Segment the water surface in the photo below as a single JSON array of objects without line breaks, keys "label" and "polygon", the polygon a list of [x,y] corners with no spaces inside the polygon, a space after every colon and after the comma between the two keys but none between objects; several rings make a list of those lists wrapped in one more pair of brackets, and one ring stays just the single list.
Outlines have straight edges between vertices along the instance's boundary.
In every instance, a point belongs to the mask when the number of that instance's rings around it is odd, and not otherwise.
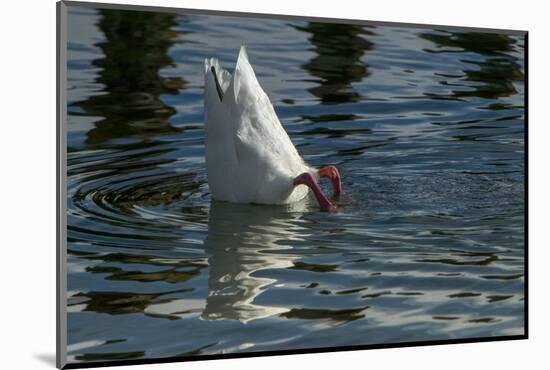
[{"label": "water surface", "polygon": [[[313,22],[84,9],[70,6],[68,36],[68,362],[133,359],[498,336],[524,334],[524,39],[518,36],[426,29],[317,23]],[[335,214],[320,213],[313,198],[288,206],[240,205],[211,201],[205,173],[203,111],[203,58],[215,56],[231,71],[241,44],[246,44],[250,59],[284,126],[304,159],[313,166],[336,165],[341,171],[345,193]]]}]

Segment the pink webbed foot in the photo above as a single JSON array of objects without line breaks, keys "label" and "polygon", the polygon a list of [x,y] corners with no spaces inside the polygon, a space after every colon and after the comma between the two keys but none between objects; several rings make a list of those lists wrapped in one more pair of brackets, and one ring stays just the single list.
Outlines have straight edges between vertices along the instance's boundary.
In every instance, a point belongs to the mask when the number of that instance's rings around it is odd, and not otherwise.
[{"label": "pink webbed foot", "polygon": [[320,187],[316,178],[311,173],[305,172],[295,178],[293,182],[294,186],[301,185],[305,185],[309,187],[313,192],[319,204],[321,211],[328,212],[337,210],[336,208],[329,200],[322,191]]},{"label": "pink webbed foot", "polygon": [[341,195],[342,191],[341,178],[338,169],[334,166],[327,166],[318,170],[318,174],[321,178],[325,177],[330,179],[333,189],[333,197],[337,198]]}]

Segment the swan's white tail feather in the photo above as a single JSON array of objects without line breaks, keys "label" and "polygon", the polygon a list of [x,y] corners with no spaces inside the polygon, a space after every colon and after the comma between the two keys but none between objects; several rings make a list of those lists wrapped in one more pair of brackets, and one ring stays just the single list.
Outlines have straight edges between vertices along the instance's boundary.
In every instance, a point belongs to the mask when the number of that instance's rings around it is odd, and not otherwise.
[{"label": "swan's white tail feather", "polygon": [[[212,73],[210,68],[214,67],[216,72],[216,76],[221,87],[223,92],[225,93],[231,81],[232,77],[231,73],[224,69],[217,58],[208,58],[204,60],[205,70],[205,81],[207,81],[207,75]],[[206,84],[206,89],[210,88],[209,84]]]},{"label": "swan's white tail feather", "polygon": [[261,97],[266,96],[265,92],[264,92],[249,61],[245,46],[243,45],[240,49],[235,69],[233,80],[233,92],[235,99],[235,103],[242,104],[254,103]]},{"label": "swan's white tail feather", "polygon": [[[205,60],[205,113],[206,139],[206,163],[209,186],[214,199],[248,203],[259,203],[276,204],[293,202],[303,198],[309,192],[305,186],[294,187],[293,179],[301,173],[311,170],[301,158],[280,122],[267,95],[261,86],[251,65],[245,47],[241,46],[233,76],[221,68],[219,61],[214,58]],[[213,66],[223,92],[223,97],[220,101],[212,70]]]}]

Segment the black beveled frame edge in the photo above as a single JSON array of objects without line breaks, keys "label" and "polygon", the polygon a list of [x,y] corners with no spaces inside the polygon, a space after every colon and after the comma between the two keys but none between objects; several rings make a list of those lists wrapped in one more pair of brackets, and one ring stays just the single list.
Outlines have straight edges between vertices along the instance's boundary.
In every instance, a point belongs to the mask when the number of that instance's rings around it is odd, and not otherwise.
[{"label": "black beveled frame edge", "polygon": [[273,356],[323,353],[353,351],[371,349],[378,349],[399,348],[441,345],[473,343],[519,340],[527,339],[527,335],[515,335],[511,336],[488,337],[427,341],[405,342],[399,342],[382,344],[350,346],[328,347],[310,348],[287,350],[264,351],[254,352],[205,355],[177,357],[166,357],[145,359],[121,360],[75,363],[65,365],[62,369],[96,368],[94,367],[119,366],[183,362],[213,360],[243,358]]},{"label": "black beveled frame edge", "polygon": [[419,28],[453,30],[503,34],[521,36],[529,32],[525,30],[473,27],[468,27],[445,25],[380,21],[353,19],[295,15],[264,13],[258,13],[235,11],[229,11],[172,7],[120,4],[105,3],[99,2],[90,2],[66,0],[59,1],[69,6],[75,6],[98,9],[132,10],[156,12],[164,12],[191,15],[212,15],[242,17],[261,18],[285,20],[289,19],[330,23],[340,23],[362,25],[403,27],[410,28]]},{"label": "black beveled frame edge", "polygon": [[[305,354],[391,348],[504,341],[528,339],[529,328],[528,299],[529,292],[528,277],[528,116],[528,31],[426,24],[358,20],[276,14],[271,14],[195,9],[104,3],[73,1],[62,0],[56,3],[57,30],[56,37],[57,46],[56,61],[57,92],[56,97],[56,129],[57,133],[56,146],[56,202],[56,238],[57,244],[56,257],[56,366],[60,369],[68,369],[181,362],[286,355]],[[524,202],[524,335],[519,335],[404,342],[364,345],[310,348],[222,354],[118,360],[66,364],[66,336],[67,332],[66,289],[66,216],[67,207],[66,200],[66,136],[67,132],[66,101],[66,57],[67,35],[67,6],[124,10],[134,10],[183,14],[230,16],[276,19],[285,19],[364,25],[421,28],[482,32],[524,36]]]},{"label": "black beveled frame edge", "polygon": [[66,102],[66,80],[67,16],[67,5],[63,2],[56,2],[56,105],[56,205],[56,241],[57,245],[56,252],[56,368],[63,368],[66,363],[67,319],[66,300],[67,302],[66,255],[67,251],[66,224],[67,205],[66,200],[66,135],[67,131]]},{"label": "black beveled frame edge", "polygon": [[524,329],[525,339],[528,339],[529,327],[529,311],[528,298],[529,292],[528,275],[529,258],[528,237],[529,233],[528,222],[529,200],[528,193],[529,189],[528,174],[528,158],[529,154],[528,135],[529,128],[528,119],[528,107],[529,103],[528,92],[528,79],[529,50],[528,45],[529,37],[529,33],[525,31],[524,40],[524,271],[525,275],[524,280]]}]

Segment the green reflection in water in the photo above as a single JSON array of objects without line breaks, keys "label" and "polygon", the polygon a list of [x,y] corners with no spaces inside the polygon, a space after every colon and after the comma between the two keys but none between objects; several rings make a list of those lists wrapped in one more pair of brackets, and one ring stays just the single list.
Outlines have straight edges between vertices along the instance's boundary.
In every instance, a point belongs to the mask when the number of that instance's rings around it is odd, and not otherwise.
[{"label": "green reflection in water", "polygon": [[85,303],[85,307],[81,311],[85,312],[88,311],[113,315],[136,313],[144,313],[152,316],[159,317],[159,315],[152,314],[145,311],[149,306],[171,302],[174,299],[162,297],[165,295],[190,292],[194,288],[187,288],[178,290],[161,293],[133,293],[121,292],[99,291],[91,291],[84,293],[79,293],[70,298],[78,302],[74,302],[69,301],[68,306]]},{"label": "green reflection in water", "polygon": [[[464,70],[464,77],[460,76],[462,81],[472,81],[471,89],[452,90],[452,94],[456,98],[474,96],[489,99],[511,96],[517,93],[513,83],[523,81],[524,77],[517,59],[512,54],[515,48],[516,40],[510,36],[501,34],[470,32],[443,32],[438,34],[432,33],[424,33],[419,36],[438,45],[436,50],[426,49],[425,51],[433,53],[455,53],[457,47],[461,51],[471,52],[484,56],[483,60],[472,60],[464,59],[463,62],[472,66]],[[446,76],[451,80],[457,76]],[[451,84],[446,81],[442,84]],[[460,86],[465,85],[460,82]]]},{"label": "green reflection in water", "polygon": [[105,56],[92,63],[102,70],[95,81],[104,85],[103,94],[92,96],[84,101],[75,103],[89,115],[104,117],[100,121],[95,123],[96,127],[87,133],[87,144],[101,144],[113,138],[122,138],[135,135],[148,137],[154,135],[177,132],[177,128],[173,127],[168,120],[175,112],[174,108],[164,103],[159,96],[163,94],[177,95],[180,89],[184,88],[187,82],[183,79],[162,77],[158,71],[174,64],[167,52],[181,33],[170,29],[176,25],[176,16],[172,14],[100,9],[98,28],[104,33],[105,41],[97,44]]},{"label": "green reflection in water", "polygon": [[350,309],[342,309],[338,310],[332,309],[298,309],[294,308],[286,313],[281,314],[281,316],[290,319],[313,320],[330,320],[334,322],[348,322],[363,318],[365,317],[365,312],[370,306]]},{"label": "green reflection in water", "polygon": [[[105,280],[132,281],[143,283],[165,282],[179,286],[200,274],[201,270],[208,266],[204,259],[176,258],[168,258],[152,255],[117,253],[110,253],[103,255],[81,255],[80,258],[92,261],[102,261],[99,265],[86,268],[86,272],[96,274],[105,274]],[[150,316],[167,319],[179,319],[180,317],[171,313],[157,312],[156,307],[176,301],[178,296],[194,291],[194,288],[183,288],[156,293],[138,293],[114,291],[97,291],[93,290],[76,294],[68,299],[68,306],[82,306],[79,310],[84,311],[102,313],[113,315],[140,313]],[[112,266],[128,266],[134,264],[140,266],[159,266],[159,271],[141,271],[136,268],[125,270],[121,267]]]},{"label": "green reflection in water", "polygon": [[320,84],[308,91],[319,98],[322,104],[336,104],[353,102],[359,100],[361,96],[351,85],[362,81],[369,73],[367,64],[361,61],[364,54],[373,47],[373,43],[369,42],[365,37],[374,34],[361,26],[340,24],[309,22],[305,27],[295,26],[298,30],[312,34],[309,39],[313,47],[312,51],[318,54],[302,67],[317,79],[314,81]]},{"label": "green reflection in water", "polygon": [[118,352],[96,353],[87,353],[80,355],[75,356],[75,359],[79,361],[102,361],[119,360],[136,359],[145,356],[145,351],[134,351],[132,352]]}]

